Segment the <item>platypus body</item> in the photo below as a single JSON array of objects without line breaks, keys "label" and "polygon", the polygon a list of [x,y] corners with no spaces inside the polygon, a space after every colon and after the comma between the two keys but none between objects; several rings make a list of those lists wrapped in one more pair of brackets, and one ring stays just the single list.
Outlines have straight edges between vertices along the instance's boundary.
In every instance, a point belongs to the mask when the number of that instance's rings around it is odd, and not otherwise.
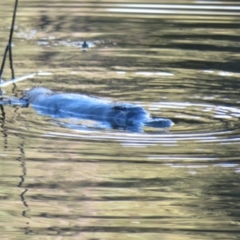
[{"label": "platypus body", "polygon": [[160,128],[167,128],[172,126],[173,122],[169,119],[157,118],[152,118],[148,112],[140,106],[134,104],[115,102],[95,97],[73,93],[56,92],[46,88],[40,87],[34,87],[24,93],[22,100],[26,101],[30,105],[36,110],[42,114],[52,116],[56,118],[75,118],[93,120],[98,122],[105,123],[116,129],[124,129],[132,131],[140,131],[143,126],[148,126]]}]

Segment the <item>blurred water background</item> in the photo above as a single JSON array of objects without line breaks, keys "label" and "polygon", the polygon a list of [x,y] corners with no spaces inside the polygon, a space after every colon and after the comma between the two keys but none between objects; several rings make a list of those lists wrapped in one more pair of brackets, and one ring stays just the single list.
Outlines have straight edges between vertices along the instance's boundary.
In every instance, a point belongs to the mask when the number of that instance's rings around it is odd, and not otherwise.
[{"label": "blurred water background", "polygon": [[[84,93],[118,101],[124,101],[142,105],[153,115],[172,119],[175,124],[170,130],[145,128],[142,133],[134,133],[122,130],[71,128],[71,120],[59,120],[37,114],[32,108],[1,106],[0,169],[0,239],[65,239],[98,240],[122,239],[126,240],[175,239],[179,240],[196,239],[240,239],[240,216],[239,212],[240,198],[240,147],[240,101],[239,97],[240,61],[240,5],[238,1],[134,1],[61,1],[19,0],[13,43],[13,61],[15,77],[38,71],[44,71],[52,74],[36,77],[2,89],[4,95],[20,97],[23,91],[34,86],[44,86],[58,91]],[[7,44],[14,4],[12,0],[0,3],[0,51],[2,55]],[[2,78],[8,81],[13,76],[7,63]],[[85,40],[90,46],[84,53],[80,47]]]}]

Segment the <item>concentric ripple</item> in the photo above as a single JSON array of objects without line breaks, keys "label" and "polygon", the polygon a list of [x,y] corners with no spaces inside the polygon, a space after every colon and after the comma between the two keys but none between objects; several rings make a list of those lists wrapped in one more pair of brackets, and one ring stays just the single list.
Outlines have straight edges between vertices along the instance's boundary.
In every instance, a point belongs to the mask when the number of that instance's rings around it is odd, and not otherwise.
[{"label": "concentric ripple", "polygon": [[[240,138],[237,131],[239,124],[240,109],[235,107],[219,106],[208,104],[202,104],[183,102],[185,103],[169,102],[149,104],[148,108],[153,110],[161,109],[167,116],[167,111],[173,121],[175,121],[175,125],[171,128],[167,130],[163,129],[159,130],[147,128],[143,133],[135,133],[123,131],[96,129],[91,129],[83,128],[76,129],[71,133],[49,132],[44,136],[54,137],[73,138],[77,139],[86,138],[94,139],[96,141],[111,140],[119,141],[128,146],[143,146],[157,144],[168,145],[177,144],[183,141],[192,141],[196,143],[203,143],[212,142],[224,144],[227,144],[235,142],[239,142]],[[183,126],[185,130],[181,130]]]}]

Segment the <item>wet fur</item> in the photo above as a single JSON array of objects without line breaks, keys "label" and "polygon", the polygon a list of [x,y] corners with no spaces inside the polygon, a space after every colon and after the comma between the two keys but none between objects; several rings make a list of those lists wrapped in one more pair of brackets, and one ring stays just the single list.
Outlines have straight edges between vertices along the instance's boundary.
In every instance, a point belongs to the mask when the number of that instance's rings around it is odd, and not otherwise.
[{"label": "wet fur", "polygon": [[113,128],[127,129],[129,130],[138,131],[145,125],[156,127],[169,127],[173,124],[170,119],[156,118],[152,118],[148,112],[140,106],[133,104],[117,102],[114,102],[100,98],[79,94],[71,93],[55,92],[49,89],[41,87],[35,87],[25,92],[23,99],[33,106],[33,108],[43,114],[61,118],[68,118],[72,117],[76,118],[93,120],[95,121],[108,123]]}]

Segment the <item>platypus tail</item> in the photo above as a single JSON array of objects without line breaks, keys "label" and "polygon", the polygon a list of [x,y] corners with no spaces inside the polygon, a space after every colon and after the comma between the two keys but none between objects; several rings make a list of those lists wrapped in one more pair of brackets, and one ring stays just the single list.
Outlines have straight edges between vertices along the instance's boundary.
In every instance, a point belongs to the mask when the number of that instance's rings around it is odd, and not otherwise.
[{"label": "platypus tail", "polygon": [[156,128],[168,128],[172,126],[173,125],[175,124],[169,119],[159,118],[153,118],[149,119],[149,120],[145,122],[145,126],[148,126]]}]

